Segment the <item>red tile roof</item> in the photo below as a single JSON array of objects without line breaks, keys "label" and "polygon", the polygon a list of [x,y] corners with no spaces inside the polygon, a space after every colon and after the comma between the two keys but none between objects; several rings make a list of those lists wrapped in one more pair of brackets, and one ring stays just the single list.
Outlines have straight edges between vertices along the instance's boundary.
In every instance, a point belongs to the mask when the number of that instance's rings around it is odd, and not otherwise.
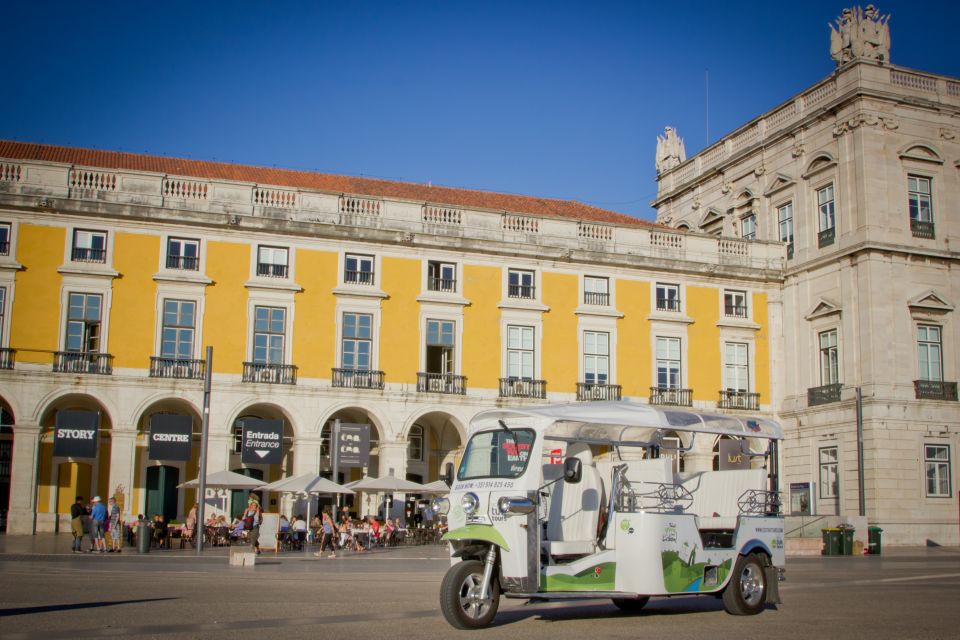
[{"label": "red tile roof", "polygon": [[654,227],[661,226],[637,218],[584,204],[580,202],[411,183],[219,162],[215,162],[0,140],[0,158],[54,162],[101,168],[151,172],[200,178],[228,180],[350,194],[389,197],[471,208],[479,208],[613,224]]}]

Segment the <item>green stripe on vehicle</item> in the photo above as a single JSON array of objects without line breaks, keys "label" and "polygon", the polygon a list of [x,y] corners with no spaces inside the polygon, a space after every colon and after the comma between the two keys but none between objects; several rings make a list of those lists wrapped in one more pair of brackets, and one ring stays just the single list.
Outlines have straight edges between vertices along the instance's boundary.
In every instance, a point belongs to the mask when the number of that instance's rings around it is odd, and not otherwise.
[{"label": "green stripe on vehicle", "polygon": [[591,567],[574,575],[562,574],[552,574],[544,576],[543,583],[541,591],[549,592],[564,591],[614,591],[616,572],[616,562],[606,562]]},{"label": "green stripe on vehicle", "polygon": [[451,530],[442,537],[442,541],[477,540],[488,542],[498,546],[506,551],[510,551],[501,533],[495,529],[492,525],[474,524],[470,524],[463,527]]}]

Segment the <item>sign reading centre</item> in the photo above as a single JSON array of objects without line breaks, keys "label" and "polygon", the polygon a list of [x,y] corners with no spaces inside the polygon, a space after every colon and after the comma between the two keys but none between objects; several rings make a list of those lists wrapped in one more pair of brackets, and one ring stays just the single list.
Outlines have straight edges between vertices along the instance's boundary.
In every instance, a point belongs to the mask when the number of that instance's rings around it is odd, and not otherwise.
[{"label": "sign reading centre", "polygon": [[192,453],[192,418],[188,416],[155,414],[151,416],[148,451],[149,460],[190,461]]},{"label": "sign reading centre", "polygon": [[61,410],[56,415],[54,433],[54,445],[53,456],[59,456],[77,458],[96,458],[97,453],[99,418],[99,412]]},{"label": "sign reading centre", "polygon": [[283,421],[253,418],[246,418],[241,421],[242,429],[242,446],[241,459],[242,463],[265,464],[278,464],[282,462],[283,435]]},{"label": "sign reading centre", "polygon": [[368,465],[369,455],[369,424],[357,424],[341,423],[339,427],[338,460],[338,464],[341,468],[364,467]]}]

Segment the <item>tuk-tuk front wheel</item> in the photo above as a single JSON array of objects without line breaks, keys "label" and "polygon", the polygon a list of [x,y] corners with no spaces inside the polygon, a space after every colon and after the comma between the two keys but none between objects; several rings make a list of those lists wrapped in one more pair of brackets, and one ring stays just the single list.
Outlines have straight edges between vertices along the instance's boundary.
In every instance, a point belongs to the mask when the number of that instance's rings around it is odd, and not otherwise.
[{"label": "tuk-tuk front wheel", "polygon": [[626,613],[636,613],[643,609],[649,601],[649,597],[639,597],[637,598],[613,598],[612,601],[617,608]]},{"label": "tuk-tuk front wheel", "polygon": [[722,595],[725,608],[728,613],[735,615],[753,615],[759,613],[763,610],[766,599],[766,578],[761,560],[755,553],[744,556],[740,556],[735,564],[732,576]]},{"label": "tuk-tuk front wheel", "polygon": [[473,629],[485,627],[490,624],[497,612],[500,598],[500,590],[498,581],[495,577],[491,579],[489,591],[486,598],[482,597],[484,565],[481,561],[471,560],[456,564],[448,570],[441,584],[440,601],[441,609],[446,620],[453,626],[459,629]]}]

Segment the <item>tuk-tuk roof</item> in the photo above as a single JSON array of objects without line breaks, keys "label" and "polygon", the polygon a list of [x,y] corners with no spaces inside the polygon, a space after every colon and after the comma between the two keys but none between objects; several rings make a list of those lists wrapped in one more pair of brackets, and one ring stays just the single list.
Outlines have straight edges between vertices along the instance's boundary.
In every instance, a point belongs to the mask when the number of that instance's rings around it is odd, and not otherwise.
[{"label": "tuk-tuk roof", "polygon": [[628,401],[606,401],[602,402],[585,402],[487,410],[476,415],[471,424],[473,430],[497,425],[497,420],[503,420],[510,426],[509,420],[527,417],[535,420],[523,420],[524,424],[542,432],[551,426],[550,435],[565,440],[608,440],[612,442],[650,442],[656,431],[677,431],[778,440],[783,438],[782,428],[776,421],[757,416],[709,413],[672,407],[658,406]]}]

